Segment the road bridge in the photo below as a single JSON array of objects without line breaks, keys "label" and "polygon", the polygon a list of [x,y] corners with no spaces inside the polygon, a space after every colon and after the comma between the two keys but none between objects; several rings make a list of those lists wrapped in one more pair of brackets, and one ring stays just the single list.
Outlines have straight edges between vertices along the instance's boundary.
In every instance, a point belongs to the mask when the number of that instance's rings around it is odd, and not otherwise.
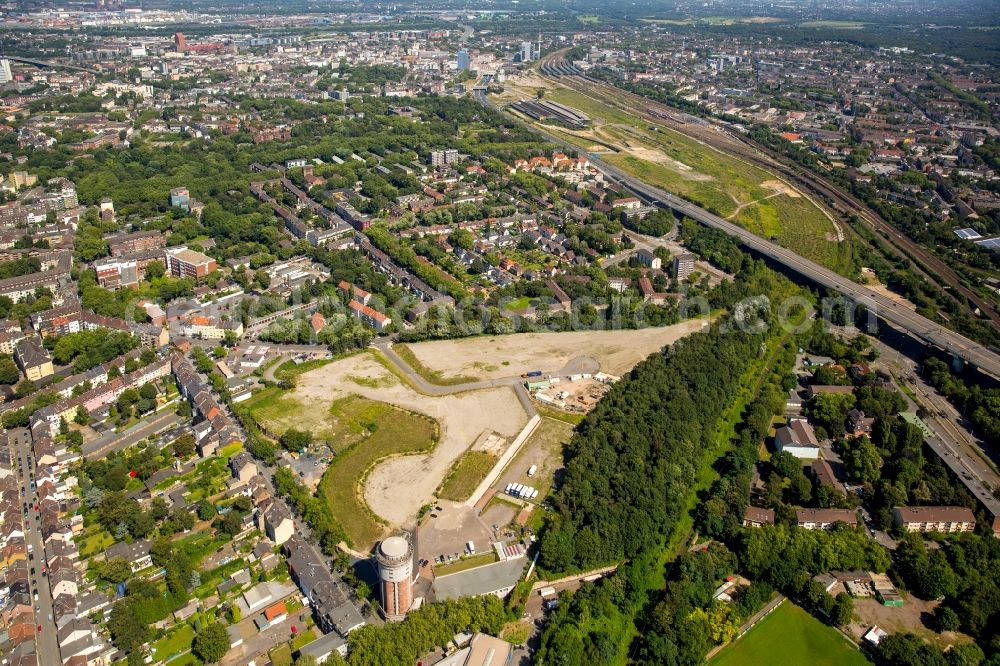
[{"label": "road bridge", "polygon": [[99,74],[97,70],[90,68],[50,61],[41,60],[16,56],[3,56],[8,60],[15,62],[32,65],[41,68],[66,69],[85,72],[93,74]]}]

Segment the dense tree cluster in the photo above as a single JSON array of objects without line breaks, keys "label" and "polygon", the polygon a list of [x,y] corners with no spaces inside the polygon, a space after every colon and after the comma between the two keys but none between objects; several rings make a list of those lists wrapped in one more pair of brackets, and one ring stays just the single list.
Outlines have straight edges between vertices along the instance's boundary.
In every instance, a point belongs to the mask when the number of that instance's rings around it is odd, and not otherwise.
[{"label": "dense tree cluster", "polygon": [[501,600],[491,594],[479,597],[469,597],[426,605],[408,614],[404,622],[380,625],[368,624],[350,634],[348,640],[350,651],[348,661],[352,666],[382,666],[386,664],[412,664],[435,647],[442,648],[459,632],[481,632],[497,635],[504,624],[512,618]]},{"label": "dense tree cluster", "polygon": [[4,279],[17,277],[41,271],[41,264],[38,258],[32,257],[25,257],[23,258],[4,262],[0,262],[0,279]]},{"label": "dense tree cluster", "polygon": [[326,499],[319,495],[310,494],[307,488],[297,481],[293,473],[285,467],[279,467],[274,474],[274,485],[276,492],[287,498],[290,505],[311,527],[314,539],[318,542],[324,553],[331,555],[338,552],[337,545],[342,541],[350,544],[350,540],[343,528],[332,515]]},{"label": "dense tree cluster", "polygon": [[696,475],[717,419],[738,388],[738,380],[760,346],[760,337],[734,331],[723,333],[714,328],[679,341],[669,350],[646,359],[614,388],[582,422],[566,450],[566,482],[552,495],[556,513],[544,533],[541,546],[542,563],[548,571],[582,570],[632,557],[658,543],[673,527]]},{"label": "dense tree cluster", "polygon": [[744,530],[737,541],[741,569],[751,578],[767,581],[776,588],[794,593],[801,590],[812,574],[833,570],[861,570],[885,572],[891,564],[886,550],[861,530],[845,525],[839,525],[830,530],[808,530],[782,525],[776,525]]},{"label": "dense tree cluster", "polygon": [[737,572],[737,557],[724,545],[710,544],[707,548],[683,554],[668,567],[666,590],[653,603],[652,613],[646,618],[640,649],[640,659],[642,663],[670,666],[700,663],[711,646],[732,640],[736,635],[739,625],[771,598],[773,591],[768,585],[759,583],[746,587],[735,588],[733,603],[712,600],[719,582]]},{"label": "dense tree cluster", "polygon": [[90,330],[84,330],[59,336],[50,336],[45,339],[45,346],[52,351],[53,360],[60,365],[72,364],[74,373],[83,372],[118,357],[139,346],[139,340],[129,332],[102,328]]},{"label": "dense tree cluster", "polygon": [[935,614],[934,622],[939,630],[959,630],[975,638],[976,643],[1000,662],[1000,570],[997,565],[1000,560],[1000,541],[989,535],[968,533],[930,544],[918,534],[907,534],[897,549],[893,570],[912,592],[923,599],[945,598],[943,605]]}]

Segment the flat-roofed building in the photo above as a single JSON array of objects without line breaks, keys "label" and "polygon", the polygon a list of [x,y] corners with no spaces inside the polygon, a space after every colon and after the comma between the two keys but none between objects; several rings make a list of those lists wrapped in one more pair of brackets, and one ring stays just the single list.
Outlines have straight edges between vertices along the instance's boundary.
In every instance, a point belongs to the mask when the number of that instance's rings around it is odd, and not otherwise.
[{"label": "flat-roofed building", "polygon": [[894,507],[893,512],[894,523],[909,532],[970,532],[974,530],[977,521],[972,511],[966,507],[950,506],[917,506],[915,507]]},{"label": "flat-roofed building", "polygon": [[190,249],[184,246],[174,248],[168,248],[165,252],[166,267],[169,274],[175,277],[198,279],[206,276],[217,269],[216,261],[204,254]]},{"label": "flat-roofed building", "polygon": [[674,257],[673,263],[675,276],[678,281],[686,280],[695,270],[695,255],[688,253],[683,253]]}]

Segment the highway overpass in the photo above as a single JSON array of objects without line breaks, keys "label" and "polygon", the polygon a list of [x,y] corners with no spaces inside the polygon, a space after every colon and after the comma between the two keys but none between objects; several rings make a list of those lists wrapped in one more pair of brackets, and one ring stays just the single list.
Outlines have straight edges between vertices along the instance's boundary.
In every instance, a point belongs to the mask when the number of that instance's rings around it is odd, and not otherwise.
[{"label": "highway overpass", "polygon": [[67,69],[76,71],[80,71],[95,74],[99,73],[96,69],[50,61],[39,60],[30,58],[15,56],[3,56],[9,60],[15,62],[32,65],[41,68]]},{"label": "highway overpass", "polygon": [[[642,198],[661,208],[668,208],[712,228],[719,229],[736,238],[746,247],[810,281],[829,290],[838,292],[871,310],[879,318],[899,328],[915,338],[945,351],[954,357],[995,378],[1000,379],[1000,355],[993,351],[916,313],[892,299],[855,282],[753,233],[698,206],[648,184],[595,157],[590,157],[591,164]],[[578,152],[579,147],[532,125],[532,129],[550,141]],[[496,108],[482,93],[477,92],[476,97],[481,104]]]}]

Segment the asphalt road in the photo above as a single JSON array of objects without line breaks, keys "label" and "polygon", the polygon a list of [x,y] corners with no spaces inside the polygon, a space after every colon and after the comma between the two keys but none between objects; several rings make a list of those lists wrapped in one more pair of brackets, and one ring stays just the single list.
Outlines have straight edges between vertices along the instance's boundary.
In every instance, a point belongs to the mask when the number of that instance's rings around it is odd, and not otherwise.
[{"label": "asphalt road", "polygon": [[[524,385],[525,378],[516,376],[477,381],[445,386],[431,384],[422,377],[391,348],[391,341],[387,338],[379,338],[372,345],[389,359],[406,378],[422,392],[429,395],[440,396],[454,394],[474,390],[509,386],[513,389],[529,418],[536,415],[537,411]],[[579,356],[569,360],[565,366],[558,371],[547,374],[559,376],[564,376],[581,373],[595,373],[601,368],[595,359],[585,356]]]},{"label": "asphalt road", "polygon": [[[708,227],[719,229],[736,238],[746,247],[782,265],[814,283],[842,294],[874,311],[878,317],[904,330],[911,335],[948,352],[986,373],[1000,379],[1000,355],[969,339],[921,316],[887,297],[800,256],[704,209],[648,184],[591,155],[591,164],[604,173],[610,180],[618,182],[642,198],[661,208],[667,208],[698,221]],[[579,148],[535,126],[529,126],[532,130],[554,143],[575,151]],[[497,108],[480,91],[475,98],[486,107]]]},{"label": "asphalt road", "polygon": [[[873,364],[874,368],[889,371],[906,384],[917,397],[916,402],[905,393],[902,394],[912,412],[919,407],[924,407],[928,414],[923,420],[932,433],[924,439],[927,444],[953,472],[970,493],[974,496],[995,515],[1000,515],[1000,501],[992,495],[992,489],[1000,487],[1000,473],[989,457],[997,453],[965,427],[966,421],[945,398],[936,392],[920,375],[917,361],[878,339],[872,338],[872,344],[879,352],[879,357]],[[836,332],[850,336],[855,332],[837,328]]]},{"label": "asphalt road", "polygon": [[29,555],[29,567],[30,589],[33,596],[36,592],[38,596],[34,604],[36,624],[42,625],[42,630],[36,637],[36,648],[39,664],[58,664],[62,662],[57,644],[55,623],[48,619],[52,612],[52,599],[47,577],[42,575],[41,570],[46,564],[44,546],[40,531],[39,514],[33,509],[38,500],[37,493],[30,488],[34,470],[33,454],[30,433],[25,429],[10,430],[14,457],[17,463],[23,501],[29,503],[28,517],[24,524],[26,544],[33,550]]}]

